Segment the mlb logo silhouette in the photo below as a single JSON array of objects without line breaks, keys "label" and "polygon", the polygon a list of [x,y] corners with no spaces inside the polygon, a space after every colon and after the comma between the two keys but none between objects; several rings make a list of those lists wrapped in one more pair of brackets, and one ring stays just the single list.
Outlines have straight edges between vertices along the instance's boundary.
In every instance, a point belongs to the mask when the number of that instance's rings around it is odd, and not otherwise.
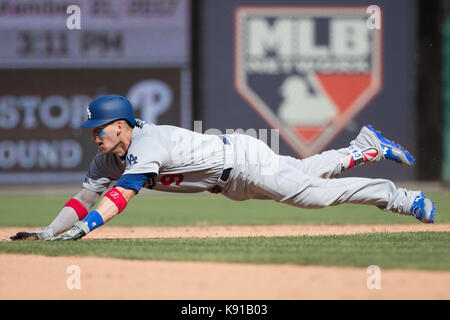
[{"label": "mlb logo silhouette", "polygon": [[235,14],[235,57],[234,84],[237,91],[260,116],[274,128],[280,129],[280,135],[299,156],[306,157],[323,150],[333,139],[370,101],[381,90],[382,56],[382,30],[368,27],[367,21],[370,17],[366,7],[313,7],[263,6],[261,7],[237,7]]}]

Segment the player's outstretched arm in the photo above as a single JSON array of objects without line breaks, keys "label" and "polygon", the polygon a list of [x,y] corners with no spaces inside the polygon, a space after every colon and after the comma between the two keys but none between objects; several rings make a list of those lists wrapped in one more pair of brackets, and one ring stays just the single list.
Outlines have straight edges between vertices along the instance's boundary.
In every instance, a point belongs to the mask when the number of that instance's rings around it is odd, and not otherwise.
[{"label": "player's outstretched arm", "polygon": [[9,238],[14,241],[23,240],[47,240],[57,235],[70,229],[74,226],[74,223],[84,218],[88,212],[95,204],[101,195],[101,192],[95,192],[84,188],[67,202],[53,221],[49,225],[42,229],[17,233]]},{"label": "player's outstretched arm", "polygon": [[127,189],[117,186],[107,192],[95,210],[91,211],[84,219],[75,223],[73,228],[59,237],[54,237],[47,240],[79,240],[87,234],[97,228],[106,223],[125,209],[128,202],[136,195],[136,191],[132,189]]}]

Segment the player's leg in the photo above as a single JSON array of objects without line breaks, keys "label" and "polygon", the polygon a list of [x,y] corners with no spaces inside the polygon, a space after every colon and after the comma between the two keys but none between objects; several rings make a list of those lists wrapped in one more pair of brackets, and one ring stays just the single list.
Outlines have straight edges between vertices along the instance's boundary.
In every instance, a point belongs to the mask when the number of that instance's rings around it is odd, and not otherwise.
[{"label": "player's leg", "polygon": [[384,179],[352,178],[332,179],[320,179],[320,178],[312,181],[310,185],[299,193],[281,201],[292,205],[304,208],[320,208],[326,206],[332,206],[346,203],[370,205],[374,205],[384,210],[407,215],[411,215],[426,223],[434,222],[435,210],[433,202],[429,199],[420,191],[411,191],[401,188],[397,188],[392,181]]},{"label": "player's leg", "polygon": [[251,184],[250,189],[256,188],[275,201],[303,208],[319,208],[347,203],[370,205],[376,206],[381,209],[407,215],[412,215],[426,223],[434,221],[435,210],[434,205],[431,200],[425,197],[421,191],[411,191],[401,188],[397,188],[392,181],[384,179],[354,178],[325,179],[307,176],[292,167],[282,167],[276,175],[270,176],[261,176],[259,180]]},{"label": "player's leg", "polygon": [[340,175],[343,169],[341,164],[343,159],[348,155],[347,149],[345,148],[338,150],[330,150],[302,159],[297,159],[293,157],[289,156],[280,156],[280,161],[299,170],[308,175],[325,179],[334,178]]},{"label": "player's leg", "polygon": [[355,140],[351,141],[349,147],[336,150],[331,150],[303,159],[298,159],[282,156],[283,160],[308,175],[327,179],[336,177],[342,172],[362,164],[369,162],[379,161],[383,159],[392,160],[411,167],[414,163],[414,159],[408,151],[399,145],[385,138],[377,131],[370,126],[364,126],[358,135]]},{"label": "player's leg", "polygon": [[[381,179],[357,178],[327,179],[309,175],[295,166],[291,166],[285,157],[281,157],[273,152],[266,144],[248,136],[238,135],[233,137],[233,142],[236,161],[227,184],[224,189],[223,194],[228,197],[235,200],[260,199],[272,199],[278,202],[284,203],[303,208],[319,208],[347,203],[371,205],[398,213],[413,215],[423,222],[432,222],[434,218],[434,204],[419,191],[410,191],[398,188],[389,180]],[[322,155],[321,161],[326,158]],[[332,152],[327,156],[332,157]]]},{"label": "player's leg", "polygon": [[[383,179],[355,178],[325,179],[319,177],[308,175],[302,170],[290,165],[284,158],[277,155],[266,145],[260,141],[250,137],[239,136],[233,141],[236,145],[235,151],[237,160],[230,176],[230,180],[224,190],[224,195],[235,200],[258,199],[272,199],[278,202],[304,208],[319,208],[347,203],[371,205],[398,213],[413,215],[425,222],[431,222],[434,218],[434,207],[431,201],[424,196],[420,191],[410,191],[396,187],[391,181]],[[322,155],[319,159],[323,161],[326,157]],[[327,157],[333,157],[332,152]]]}]

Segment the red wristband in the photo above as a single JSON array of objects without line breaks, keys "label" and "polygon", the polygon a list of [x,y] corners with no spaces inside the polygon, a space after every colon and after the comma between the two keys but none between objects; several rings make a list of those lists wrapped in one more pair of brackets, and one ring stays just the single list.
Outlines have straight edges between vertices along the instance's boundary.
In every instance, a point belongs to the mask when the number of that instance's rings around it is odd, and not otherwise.
[{"label": "red wristband", "polygon": [[70,207],[74,209],[78,216],[81,221],[88,213],[88,211],[81,202],[76,199],[72,198],[63,206],[66,207]]},{"label": "red wristband", "polygon": [[116,205],[119,211],[119,213],[122,212],[127,205],[127,201],[122,194],[117,188],[114,188],[110,190],[104,195],[108,198]]}]

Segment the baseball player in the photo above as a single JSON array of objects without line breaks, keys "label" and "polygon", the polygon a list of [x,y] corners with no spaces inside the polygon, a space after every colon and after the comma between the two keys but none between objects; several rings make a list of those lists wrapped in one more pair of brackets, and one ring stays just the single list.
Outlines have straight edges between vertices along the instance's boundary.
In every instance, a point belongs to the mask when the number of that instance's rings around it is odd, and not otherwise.
[{"label": "baseball player", "polygon": [[[276,154],[262,141],[244,134],[206,135],[170,125],[154,125],[135,118],[131,104],[126,98],[116,95],[106,95],[93,100],[87,108],[88,119],[81,127],[92,129],[92,139],[98,146],[99,151],[92,161],[85,177],[82,190],[66,203],[56,218],[45,229],[28,232],[20,232],[10,238],[14,240],[34,239],[47,240],[77,240],[106,223],[125,209],[130,200],[144,188],[163,191],[188,193],[207,191],[221,194],[233,200],[268,199],[302,208],[319,208],[347,203],[372,205],[384,210],[412,216],[425,223],[434,223],[436,211],[433,202],[420,191],[411,191],[396,187],[393,182],[383,179],[355,178],[336,178],[344,171],[361,164],[387,159],[409,166],[414,165],[414,159],[404,148],[386,139],[370,126],[364,126],[355,140],[351,141],[349,147],[327,151],[302,160]],[[104,195],[95,210],[91,210],[105,191]],[[110,188],[112,181],[117,182]]]}]

